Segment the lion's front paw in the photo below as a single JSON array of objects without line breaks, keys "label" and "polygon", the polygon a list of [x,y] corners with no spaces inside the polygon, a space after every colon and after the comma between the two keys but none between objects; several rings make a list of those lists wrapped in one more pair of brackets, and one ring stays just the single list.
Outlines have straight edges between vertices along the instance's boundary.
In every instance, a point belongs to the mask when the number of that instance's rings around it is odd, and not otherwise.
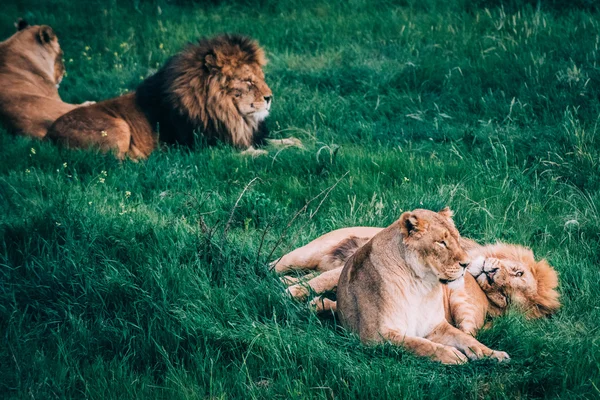
[{"label": "lion's front paw", "polygon": [[457,349],[453,347],[449,346],[440,346],[435,353],[432,358],[435,362],[436,361],[440,362],[444,364],[451,365],[463,364],[468,362],[468,358],[461,352]]},{"label": "lion's front paw", "polygon": [[296,284],[289,287],[288,287],[287,291],[289,295],[297,300],[301,301],[305,300],[309,292],[306,287],[300,284]]},{"label": "lion's front paw", "polygon": [[331,312],[337,312],[337,302],[327,298],[323,297],[315,297],[310,303],[310,307],[318,313]]},{"label": "lion's front paw", "polygon": [[302,142],[298,139],[294,137],[288,137],[290,138],[278,139],[267,139],[267,143],[274,146],[283,147],[292,147],[292,146],[300,148],[304,148]]},{"label": "lion's front paw", "polygon": [[506,352],[500,351],[493,351],[491,355],[490,356],[491,359],[494,359],[500,362],[506,362],[510,361],[510,357]]},{"label": "lion's front paw", "polygon": [[294,146],[300,148],[304,148],[304,147],[301,141],[298,139],[294,137],[290,137],[282,140],[283,142],[286,146]]},{"label": "lion's front paw", "polygon": [[261,149],[257,149],[253,147],[249,147],[249,148],[241,152],[242,155],[251,155],[252,157],[256,157],[264,155],[266,155],[269,153],[265,150]]},{"label": "lion's front paw", "polygon": [[500,361],[506,361],[511,360],[507,353],[498,351],[491,350],[485,346],[481,345],[482,346],[470,346],[465,352],[468,358],[475,360],[485,358],[489,358],[494,359]]},{"label": "lion's front paw", "polygon": [[284,276],[280,278],[280,280],[284,285],[288,286],[288,287],[299,283],[300,281],[300,279],[296,277],[288,276]]}]

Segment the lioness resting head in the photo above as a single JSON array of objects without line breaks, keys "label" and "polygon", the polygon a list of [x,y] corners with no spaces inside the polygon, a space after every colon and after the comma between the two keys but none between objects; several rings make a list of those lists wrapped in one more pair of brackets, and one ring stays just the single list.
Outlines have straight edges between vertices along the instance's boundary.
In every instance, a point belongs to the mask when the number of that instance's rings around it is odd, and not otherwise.
[{"label": "lioness resting head", "polygon": [[80,106],[65,103],[61,100],[57,89],[65,73],[65,69],[62,58],[63,54],[56,35],[51,27],[45,25],[37,26],[30,26],[23,20],[19,20],[16,24],[18,31],[9,38],[0,43],[0,88],[0,118],[11,130],[21,134],[38,138],[43,138],[46,134],[48,129],[57,118]]},{"label": "lioness resting head", "polygon": [[453,223],[450,210],[445,209],[438,213],[420,209],[402,214],[399,220],[375,235],[372,239],[355,252],[342,269],[337,292],[337,310],[341,324],[359,334],[362,342],[369,343],[388,341],[404,347],[418,355],[426,356],[443,363],[459,363],[467,360],[488,357],[501,361],[510,359],[506,353],[489,349],[471,336],[450,325],[445,318],[443,284],[461,279],[471,260],[459,243],[460,236]]},{"label": "lioness resting head", "polygon": [[[460,243],[467,252],[472,261],[464,278],[464,287],[447,288],[445,302],[447,318],[452,324],[467,333],[474,334],[484,325],[486,316],[495,317],[504,314],[510,305],[516,306],[530,318],[537,318],[550,315],[560,308],[557,272],[544,260],[536,261],[531,250],[521,246],[501,243],[483,246],[469,239],[461,238]],[[335,290],[344,264],[357,249],[368,241],[384,228],[366,227],[351,227],[332,231],[289,253],[271,264],[280,273],[298,270],[324,272],[319,275],[309,274],[300,282],[299,278],[285,277],[282,280],[289,285],[288,292],[294,298],[303,300],[312,292],[319,294]],[[335,311],[336,303],[328,298],[317,297],[311,302],[318,312]]]},{"label": "lioness resting head", "polygon": [[[263,68],[266,63],[263,49],[253,40],[243,36],[226,34],[209,39],[201,39],[197,44],[190,44],[169,60],[158,72],[141,83],[136,92],[105,101],[88,108],[75,110],[58,119],[50,130],[49,137],[75,148],[97,147],[106,152],[114,151],[120,160],[127,156],[132,159],[147,158],[158,145],[159,140],[164,143],[175,143],[190,146],[197,140],[212,144],[221,141],[256,154],[255,146],[263,143],[268,132],[264,123],[272,104],[272,92],[265,82]],[[295,138],[272,141],[276,144],[300,144]]]}]

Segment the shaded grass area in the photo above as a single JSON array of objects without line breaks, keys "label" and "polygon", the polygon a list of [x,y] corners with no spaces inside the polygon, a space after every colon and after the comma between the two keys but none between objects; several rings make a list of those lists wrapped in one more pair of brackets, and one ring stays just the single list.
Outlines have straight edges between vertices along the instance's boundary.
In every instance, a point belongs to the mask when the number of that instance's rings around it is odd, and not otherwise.
[{"label": "shaded grass area", "polygon": [[[0,328],[4,344],[0,349],[0,392],[7,398],[325,398],[592,398],[600,395],[598,319],[600,160],[597,121],[600,114],[598,55],[600,15],[587,3],[561,10],[559,2],[512,2],[504,7],[495,2],[370,2],[324,1],[239,3],[147,2],[21,2],[7,5],[0,18],[1,37],[12,34],[12,22],[19,16],[54,26],[64,49],[68,74],[60,89],[65,101],[101,100],[131,90],[189,40],[222,32],[240,32],[257,38],[268,52],[267,80],[276,97],[268,123],[275,136],[298,136],[306,149],[271,150],[268,157],[249,159],[226,147],[190,150],[173,147],[156,153],[145,163],[120,162],[99,153],[59,149],[48,143],[0,134]],[[547,321],[526,321],[514,312],[480,335],[482,342],[511,354],[511,365],[478,362],[458,367],[443,367],[389,346],[369,348],[330,321],[320,321],[304,306],[284,297],[280,283],[268,270],[267,262],[331,229],[353,225],[388,225],[403,211],[418,207],[438,208],[452,206],[462,235],[486,242],[500,240],[531,246],[538,257],[547,257],[560,273],[563,309]]]}]

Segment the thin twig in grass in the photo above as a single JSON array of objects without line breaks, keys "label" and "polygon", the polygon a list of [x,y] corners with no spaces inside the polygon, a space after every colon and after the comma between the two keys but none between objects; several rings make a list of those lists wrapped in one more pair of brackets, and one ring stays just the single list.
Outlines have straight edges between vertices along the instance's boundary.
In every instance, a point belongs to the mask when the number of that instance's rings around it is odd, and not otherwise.
[{"label": "thin twig in grass", "polygon": [[223,246],[224,242],[225,242],[228,231],[234,216],[235,210],[237,209],[238,205],[242,198],[245,193],[254,182],[260,178],[256,177],[255,177],[245,186],[243,190],[240,194],[233,207],[231,210],[228,221],[227,222],[224,229],[222,239],[221,246]]},{"label": "thin twig in grass", "polygon": [[256,268],[258,265],[260,256],[264,242],[266,235],[271,226],[271,222],[269,222],[265,228],[261,237],[261,239],[257,253],[256,257],[255,266]]},{"label": "thin twig in grass", "polygon": [[[306,211],[311,203],[323,195],[324,196],[314,211],[310,214],[308,219],[305,224],[300,227],[301,231],[316,214],[333,189],[349,174],[348,170],[344,175],[337,180],[333,185],[327,188],[322,191],[316,196],[309,200],[301,209],[297,211],[293,217],[288,223],[276,242],[275,246],[269,254],[268,259],[270,259],[275,251],[282,241],[285,235],[290,227],[299,215]],[[273,270],[276,266],[279,260],[271,266],[270,265],[270,270]],[[287,250],[291,246],[288,246]]]},{"label": "thin twig in grass", "polygon": [[195,196],[193,196],[189,193],[184,193],[188,198],[196,202],[196,206],[195,209],[199,219],[198,222],[203,234],[209,233],[209,229],[207,225],[204,220],[203,215],[214,213],[214,211],[204,213],[200,212],[201,209],[205,202],[210,196],[213,192],[204,193],[200,202]]},{"label": "thin twig in grass", "polygon": [[[161,193],[161,198],[168,197],[172,198],[174,194],[179,194],[184,196],[188,199],[188,203],[185,204],[190,206],[189,207],[193,208],[196,213],[198,217],[198,224],[203,234],[207,234],[210,230],[203,217],[205,215],[211,214],[217,211],[201,212],[201,209],[204,204],[213,193],[209,191],[210,192],[203,193],[201,200],[194,196],[188,192],[183,192],[179,191],[172,193],[166,191]],[[194,201],[196,204],[195,208],[191,203],[190,205],[191,201]]]}]

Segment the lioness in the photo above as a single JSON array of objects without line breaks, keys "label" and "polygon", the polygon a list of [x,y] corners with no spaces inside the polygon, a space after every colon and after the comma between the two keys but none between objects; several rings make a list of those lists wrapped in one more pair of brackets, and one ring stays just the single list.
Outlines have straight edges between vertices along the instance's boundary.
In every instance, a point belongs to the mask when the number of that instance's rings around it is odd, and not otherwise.
[{"label": "lioness", "polygon": [[471,359],[488,357],[501,361],[510,359],[507,353],[489,349],[471,336],[450,325],[445,318],[444,303],[444,283],[460,280],[471,260],[459,243],[460,236],[455,227],[449,210],[445,209],[437,213],[428,210],[418,209],[402,214],[399,220],[377,234],[353,254],[342,270],[337,290],[337,312],[342,325],[359,334],[362,343],[373,343],[387,340],[395,344],[403,346],[414,353],[447,364],[461,363]]},{"label": "lioness", "polygon": [[[558,278],[555,270],[544,260],[536,261],[532,251],[522,246],[500,243],[482,246],[469,239],[461,238],[460,243],[467,252],[472,261],[464,278],[464,287],[445,288],[445,304],[448,321],[466,333],[474,334],[484,325],[486,316],[493,317],[501,315],[507,311],[509,304],[515,305],[530,318],[537,318],[550,315],[560,308],[559,295],[557,290]],[[289,285],[288,292],[294,298],[302,300],[312,291],[317,294],[335,290],[344,264],[356,250],[384,228],[371,227],[352,227],[332,231],[285,255],[271,265],[281,274],[291,270],[305,270],[326,271],[319,275],[310,274],[301,282],[296,278],[286,277],[281,279]],[[317,297],[311,302],[318,312],[335,311],[336,303],[330,299]]]},{"label": "lioness", "polygon": [[[45,25],[37,26],[29,26],[25,20],[20,20],[15,24],[18,31],[9,38],[0,43],[0,88],[0,118],[11,130],[24,135],[39,138],[43,138],[54,121],[62,115],[81,106],[66,103],[61,100],[58,91],[58,87],[65,73],[65,69],[62,58],[63,54],[56,35],[51,27]],[[86,102],[81,105],[91,104],[94,102]]]}]

